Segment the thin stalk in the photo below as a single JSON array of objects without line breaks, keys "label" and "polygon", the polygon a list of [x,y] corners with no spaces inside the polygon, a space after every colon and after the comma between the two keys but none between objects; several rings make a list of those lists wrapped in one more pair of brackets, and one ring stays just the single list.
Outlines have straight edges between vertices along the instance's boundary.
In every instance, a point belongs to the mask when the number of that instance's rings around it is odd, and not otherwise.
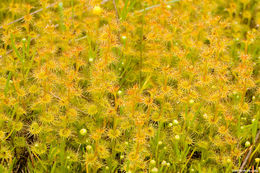
[{"label": "thin stalk", "polygon": [[71,0],[72,12],[72,26],[74,29],[74,0]]},{"label": "thin stalk", "polygon": [[142,16],[142,24],[141,28],[140,41],[140,59],[139,74],[139,78],[140,76],[139,81],[139,85],[141,89],[142,72],[143,60],[143,42],[144,32],[143,34],[144,30],[143,32],[144,28],[144,19],[145,11],[144,9]]},{"label": "thin stalk", "polygon": [[115,0],[113,0],[113,4],[115,9],[117,20],[118,24],[119,22],[119,14]]},{"label": "thin stalk", "polygon": [[[8,25],[6,26],[11,25],[18,22],[23,20],[24,18],[25,17],[20,17],[22,18],[19,18],[7,24]],[[32,15],[33,15],[38,13],[44,10],[42,9],[44,8],[41,8],[29,14]],[[56,2],[54,3],[53,3],[47,6],[45,9],[47,9],[55,6],[57,2]],[[4,28],[2,27],[4,26],[0,26],[0,29]]]},{"label": "thin stalk", "polygon": [[64,18],[64,12],[63,3],[61,2],[59,3],[59,7],[60,21],[60,29],[63,33],[65,31]]},{"label": "thin stalk", "polygon": [[[153,5],[151,6],[135,12],[140,13],[141,13],[148,10],[158,7],[162,6],[160,5],[162,4],[155,4],[157,5]],[[166,2],[166,4],[169,4],[174,3],[179,1],[181,0],[174,0]]]}]

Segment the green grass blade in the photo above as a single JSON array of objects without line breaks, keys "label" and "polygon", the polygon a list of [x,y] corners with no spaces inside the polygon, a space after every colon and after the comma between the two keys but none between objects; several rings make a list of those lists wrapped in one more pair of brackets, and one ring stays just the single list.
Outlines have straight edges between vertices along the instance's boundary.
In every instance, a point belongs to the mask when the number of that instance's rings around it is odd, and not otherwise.
[{"label": "green grass blade", "polygon": [[6,97],[7,95],[7,93],[9,90],[10,78],[11,80],[12,73],[13,72],[9,71],[8,76],[5,87],[4,91],[5,95]]}]

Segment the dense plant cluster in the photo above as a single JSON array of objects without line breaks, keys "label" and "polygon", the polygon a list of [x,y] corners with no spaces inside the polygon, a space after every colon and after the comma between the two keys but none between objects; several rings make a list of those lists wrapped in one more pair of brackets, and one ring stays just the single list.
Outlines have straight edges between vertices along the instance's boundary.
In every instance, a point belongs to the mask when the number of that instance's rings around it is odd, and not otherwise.
[{"label": "dense plant cluster", "polygon": [[0,45],[0,172],[87,172],[133,172],[230,172],[238,169],[243,165],[243,169],[258,169],[260,160],[259,128],[260,130],[259,97],[260,40],[259,35],[260,15],[259,0],[176,0],[172,1],[154,0],[69,0],[63,1],[37,0],[1,0],[0,5]]}]

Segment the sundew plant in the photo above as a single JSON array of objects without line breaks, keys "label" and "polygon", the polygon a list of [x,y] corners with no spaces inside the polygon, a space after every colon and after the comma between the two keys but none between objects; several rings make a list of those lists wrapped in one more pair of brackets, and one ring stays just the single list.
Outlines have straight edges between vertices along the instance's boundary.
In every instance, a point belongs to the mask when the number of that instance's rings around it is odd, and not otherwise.
[{"label": "sundew plant", "polygon": [[198,173],[260,172],[260,71],[260,1],[256,0],[0,0],[0,173],[181,173],[190,172]]}]

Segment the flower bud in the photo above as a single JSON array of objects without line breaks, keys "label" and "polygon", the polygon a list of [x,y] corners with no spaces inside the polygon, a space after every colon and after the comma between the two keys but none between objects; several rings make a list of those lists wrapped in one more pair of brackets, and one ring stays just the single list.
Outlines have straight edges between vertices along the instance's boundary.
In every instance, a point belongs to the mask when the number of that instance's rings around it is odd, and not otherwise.
[{"label": "flower bud", "polygon": [[245,147],[249,147],[251,144],[248,140],[247,142],[246,140]]},{"label": "flower bud", "polygon": [[121,38],[124,42],[127,38],[126,35],[122,35]]},{"label": "flower bud", "polygon": [[26,43],[27,39],[26,41],[26,38],[23,38],[22,41],[24,43]]},{"label": "flower bud", "polygon": [[100,15],[102,12],[102,8],[99,6],[95,6],[93,9],[93,14],[98,15]]},{"label": "flower bud", "polygon": [[156,161],[155,160],[151,160],[150,163],[151,165],[155,165],[156,163]]},{"label": "flower bud", "polygon": [[86,135],[87,131],[84,127],[83,129],[80,130],[80,134],[83,136]]},{"label": "flower bud", "polygon": [[173,121],[174,125],[178,125],[179,121],[178,123],[178,120],[174,119],[176,120]]},{"label": "flower bud", "polygon": [[63,8],[63,3],[61,2],[58,4],[60,8]]},{"label": "flower bud", "polygon": [[118,95],[122,95],[123,92],[120,90],[118,91]]},{"label": "flower bud", "polygon": [[157,173],[158,172],[158,168],[154,167],[151,171],[153,173]]},{"label": "flower bud", "polygon": [[94,60],[91,56],[89,59],[89,62],[93,62]]},{"label": "flower bud", "polygon": [[227,161],[228,165],[229,164],[231,163],[231,159],[228,158]]},{"label": "flower bud", "polygon": [[193,104],[194,102],[193,98],[192,100],[191,98],[189,101],[190,104]]},{"label": "flower bud", "polygon": [[175,135],[175,140],[180,140],[180,136],[179,135]]},{"label": "flower bud", "polygon": [[161,164],[162,166],[166,166],[167,164],[167,163],[164,159]]},{"label": "flower bud", "polygon": [[92,146],[91,145],[87,145],[86,149],[89,151],[92,150]]}]

